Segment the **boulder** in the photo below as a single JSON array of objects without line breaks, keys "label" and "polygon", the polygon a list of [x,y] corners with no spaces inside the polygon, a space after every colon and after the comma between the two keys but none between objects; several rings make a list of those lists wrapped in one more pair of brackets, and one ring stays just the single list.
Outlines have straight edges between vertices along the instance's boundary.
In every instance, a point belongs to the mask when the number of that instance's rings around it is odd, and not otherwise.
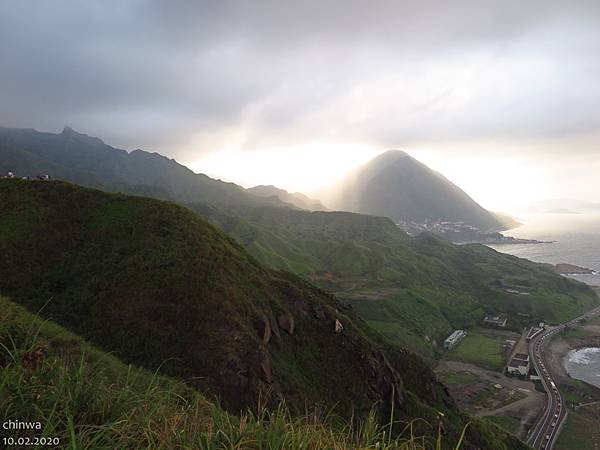
[{"label": "boulder", "polygon": [[272,332],[271,331],[271,327],[269,319],[265,316],[264,316],[258,320],[257,324],[258,334],[261,339],[263,344],[267,345],[271,337]]},{"label": "boulder", "polygon": [[293,335],[295,326],[295,324],[293,316],[289,313],[283,313],[278,317],[278,321],[279,327],[285,331],[290,335]]},{"label": "boulder", "polygon": [[266,383],[271,384],[273,383],[273,371],[271,359],[268,356],[264,355],[261,359],[260,365],[261,371],[261,377]]},{"label": "boulder", "polygon": [[269,314],[269,321],[271,329],[272,334],[276,336],[278,338],[280,338],[280,330],[277,321],[271,312]]}]

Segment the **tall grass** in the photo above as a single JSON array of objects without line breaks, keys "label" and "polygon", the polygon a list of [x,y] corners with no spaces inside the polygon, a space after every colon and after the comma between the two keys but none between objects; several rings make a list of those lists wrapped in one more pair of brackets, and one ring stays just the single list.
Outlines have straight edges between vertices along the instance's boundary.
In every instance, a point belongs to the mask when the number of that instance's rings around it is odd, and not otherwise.
[{"label": "tall grass", "polygon": [[121,449],[158,448],[196,449],[400,449],[405,450],[442,449],[442,435],[418,436],[413,433],[413,423],[406,424],[401,437],[392,436],[393,412],[389,424],[379,425],[373,412],[363,421],[344,421],[333,414],[308,413],[300,417],[291,415],[283,403],[274,410],[247,411],[239,416],[229,414],[182,383],[123,364],[113,357],[98,351],[75,336],[52,324],[38,322],[25,326],[13,318],[0,317],[0,421],[11,420],[41,422],[42,431],[0,431],[0,436],[59,437],[61,448],[78,449]]}]

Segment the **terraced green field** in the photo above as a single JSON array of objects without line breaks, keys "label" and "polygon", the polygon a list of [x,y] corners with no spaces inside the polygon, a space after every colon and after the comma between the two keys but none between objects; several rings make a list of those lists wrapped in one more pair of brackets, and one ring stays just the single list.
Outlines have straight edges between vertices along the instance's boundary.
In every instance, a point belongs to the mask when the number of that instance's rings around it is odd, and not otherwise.
[{"label": "terraced green field", "polygon": [[506,358],[502,353],[502,348],[505,338],[482,333],[474,330],[455,347],[447,353],[446,358],[449,359],[473,364],[487,369],[501,371],[506,363]]}]

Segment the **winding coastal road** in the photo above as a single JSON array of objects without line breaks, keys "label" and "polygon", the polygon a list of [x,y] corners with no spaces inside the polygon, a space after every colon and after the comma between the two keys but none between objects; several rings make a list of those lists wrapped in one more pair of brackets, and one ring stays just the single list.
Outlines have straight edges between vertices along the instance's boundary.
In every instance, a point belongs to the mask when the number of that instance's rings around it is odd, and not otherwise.
[{"label": "winding coastal road", "polygon": [[534,448],[547,450],[552,448],[558,438],[561,429],[565,422],[567,415],[564,400],[559,390],[554,377],[550,371],[550,366],[544,361],[543,350],[550,340],[552,336],[565,330],[566,327],[571,327],[579,324],[582,320],[592,318],[593,316],[600,315],[600,306],[564,324],[547,329],[534,337],[529,344],[529,352],[530,358],[537,373],[540,377],[547,394],[545,410],[531,430],[528,438],[527,443]]}]

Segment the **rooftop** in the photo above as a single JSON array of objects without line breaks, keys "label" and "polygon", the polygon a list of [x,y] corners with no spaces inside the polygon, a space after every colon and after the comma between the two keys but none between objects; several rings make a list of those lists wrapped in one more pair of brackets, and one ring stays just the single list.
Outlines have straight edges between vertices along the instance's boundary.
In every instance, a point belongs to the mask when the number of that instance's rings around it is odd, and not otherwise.
[{"label": "rooftop", "polygon": [[528,365],[529,363],[529,361],[527,360],[523,360],[518,358],[514,358],[510,360],[509,367],[523,367]]}]

